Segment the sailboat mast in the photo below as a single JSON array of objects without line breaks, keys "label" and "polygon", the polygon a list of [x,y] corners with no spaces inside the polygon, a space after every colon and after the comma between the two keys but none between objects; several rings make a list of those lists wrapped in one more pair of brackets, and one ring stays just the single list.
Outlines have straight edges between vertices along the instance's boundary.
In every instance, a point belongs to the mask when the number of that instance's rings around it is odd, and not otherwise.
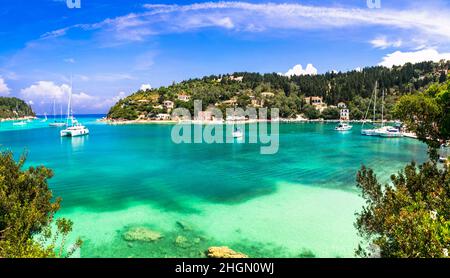
[{"label": "sailboat mast", "polygon": [[73,78],[71,74],[71,82],[69,96],[68,104],[67,115],[67,126],[69,126],[69,122],[71,111],[71,100],[72,96],[73,82]]},{"label": "sailboat mast", "polygon": [[383,89],[382,94],[382,113],[381,117],[382,127],[384,126],[384,110],[385,94],[385,89]]},{"label": "sailboat mast", "polygon": [[376,109],[377,97],[378,81],[376,81],[374,95],[374,101],[373,116],[373,121],[375,124],[376,118]]},{"label": "sailboat mast", "polygon": [[53,116],[55,123],[56,121],[56,99],[54,99],[53,106]]}]

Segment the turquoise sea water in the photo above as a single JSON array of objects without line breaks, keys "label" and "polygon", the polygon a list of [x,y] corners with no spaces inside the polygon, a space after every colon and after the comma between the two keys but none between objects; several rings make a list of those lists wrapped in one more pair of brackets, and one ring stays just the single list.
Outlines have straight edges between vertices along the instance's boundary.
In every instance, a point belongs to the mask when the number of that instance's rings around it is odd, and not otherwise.
[{"label": "turquoise sea water", "polygon": [[[171,125],[133,125],[111,126],[96,121],[100,116],[87,116],[77,118],[89,127],[91,135],[79,138],[60,138],[58,129],[36,121],[23,127],[13,127],[11,123],[0,123],[0,144],[2,148],[11,149],[17,154],[28,151],[28,165],[44,165],[53,169],[56,176],[49,181],[55,195],[63,198],[62,209],[58,216],[70,217],[75,223],[72,235],[81,237],[85,242],[78,255],[82,257],[202,257],[209,246],[226,246],[254,257],[352,257],[359,241],[354,228],[355,214],[364,204],[355,187],[355,174],[362,164],[374,168],[381,179],[385,181],[412,159],[421,162],[426,159],[426,147],[418,141],[404,138],[390,139],[363,137],[357,125],[351,133],[334,132],[334,124],[309,123],[280,125],[280,151],[274,155],[261,155],[259,144],[174,144],[171,140]],[[128,242],[123,239],[123,233],[132,227],[146,227],[162,234],[163,238],[154,242]]]}]

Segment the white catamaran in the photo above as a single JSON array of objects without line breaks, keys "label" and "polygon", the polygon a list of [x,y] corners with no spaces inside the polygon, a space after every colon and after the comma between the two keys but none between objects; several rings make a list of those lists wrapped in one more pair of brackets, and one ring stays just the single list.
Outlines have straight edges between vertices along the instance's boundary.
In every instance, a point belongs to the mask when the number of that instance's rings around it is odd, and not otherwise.
[{"label": "white catamaran", "polygon": [[73,86],[72,85],[72,80],[71,82],[71,86],[69,95],[68,108],[66,124],[67,128],[61,131],[60,133],[61,137],[75,137],[87,135],[89,134],[89,129],[87,128],[83,125],[78,122],[73,115],[71,107],[72,91]]}]

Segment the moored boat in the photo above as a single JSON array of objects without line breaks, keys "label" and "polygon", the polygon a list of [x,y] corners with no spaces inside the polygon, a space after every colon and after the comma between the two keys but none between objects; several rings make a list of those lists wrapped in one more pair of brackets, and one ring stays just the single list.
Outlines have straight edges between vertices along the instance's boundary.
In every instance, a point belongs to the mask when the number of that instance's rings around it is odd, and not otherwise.
[{"label": "moored boat", "polygon": [[27,124],[27,122],[25,121],[21,121],[17,122],[15,122],[14,121],[13,126],[23,126]]},{"label": "moored boat", "polygon": [[60,131],[60,136],[63,137],[75,137],[87,135],[89,134],[89,129],[84,126],[77,121],[72,114],[71,104],[72,94],[72,84],[71,86],[69,96],[68,106],[67,119],[66,126],[68,127],[65,129]]},{"label": "moored boat", "polygon": [[89,129],[79,123],[78,122],[75,118],[72,117],[71,120],[72,124],[67,128],[61,131],[60,133],[61,137],[75,137],[87,135],[89,134]]},{"label": "moored boat", "polygon": [[61,110],[60,114],[61,118],[60,121],[57,121],[56,118],[56,109],[55,111],[56,102],[54,99],[53,108],[53,122],[49,123],[49,126],[52,127],[62,127],[66,126],[66,124],[62,119],[62,108],[61,106]]},{"label": "moored boat", "polygon": [[385,126],[376,130],[375,131],[376,135],[381,137],[390,138],[397,138],[402,137],[404,136],[402,132],[397,128],[390,126]]},{"label": "moored boat", "polygon": [[346,123],[340,123],[339,125],[335,127],[335,130],[338,131],[349,131],[354,127]]}]

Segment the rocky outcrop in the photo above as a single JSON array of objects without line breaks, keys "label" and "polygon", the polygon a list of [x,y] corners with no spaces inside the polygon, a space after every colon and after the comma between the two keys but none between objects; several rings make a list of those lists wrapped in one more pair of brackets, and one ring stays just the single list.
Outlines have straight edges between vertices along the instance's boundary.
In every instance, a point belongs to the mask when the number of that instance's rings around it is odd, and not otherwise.
[{"label": "rocky outcrop", "polygon": [[207,249],[206,256],[209,258],[248,258],[248,256],[244,254],[237,252],[229,248],[229,247],[224,246],[222,247],[211,247]]},{"label": "rocky outcrop", "polygon": [[130,229],[123,233],[123,238],[127,241],[142,241],[151,242],[156,241],[162,238],[163,237],[161,233],[152,230],[148,228],[142,227],[136,227]]}]

